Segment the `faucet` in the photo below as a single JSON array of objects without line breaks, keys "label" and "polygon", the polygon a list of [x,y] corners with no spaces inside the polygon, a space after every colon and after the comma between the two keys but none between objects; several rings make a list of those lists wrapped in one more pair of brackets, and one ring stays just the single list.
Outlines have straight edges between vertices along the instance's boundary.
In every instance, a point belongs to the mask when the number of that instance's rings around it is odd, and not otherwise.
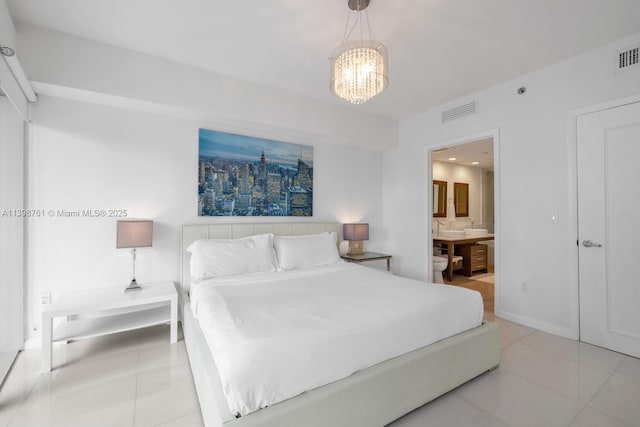
[{"label": "faucet", "polygon": [[474,218],[472,218],[470,219],[471,223],[471,229],[474,229],[475,228],[474,223],[475,225],[475,221]]},{"label": "faucet", "polygon": [[445,223],[439,220],[436,220],[436,236],[439,236],[440,234],[440,225],[445,225]]}]

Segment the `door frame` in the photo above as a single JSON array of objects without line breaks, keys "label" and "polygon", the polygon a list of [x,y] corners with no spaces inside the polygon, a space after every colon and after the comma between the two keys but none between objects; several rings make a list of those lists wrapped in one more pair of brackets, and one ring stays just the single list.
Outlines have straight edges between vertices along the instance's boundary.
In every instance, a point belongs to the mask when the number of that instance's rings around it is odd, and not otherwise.
[{"label": "door frame", "polygon": [[578,176],[577,151],[578,147],[577,128],[577,121],[579,116],[635,103],[640,102],[640,94],[627,97],[569,111],[567,115],[567,135],[568,173],[569,207],[568,224],[571,235],[568,244],[569,263],[572,267],[569,271],[569,282],[571,290],[570,304],[571,322],[570,328],[571,334],[570,338],[580,340],[580,290],[579,261],[578,196]]},{"label": "door frame", "polygon": [[[424,239],[426,246],[427,260],[431,260],[433,255],[433,240],[431,214],[433,211],[433,183],[432,152],[439,149],[468,143],[483,139],[489,138],[493,139],[494,185],[494,233],[495,237],[494,242],[494,314],[500,313],[500,296],[499,287],[501,274],[500,249],[501,212],[500,189],[500,135],[499,128],[495,128],[484,131],[455,138],[429,144],[424,147],[424,156],[427,166],[425,169],[424,184],[427,189],[427,195],[424,210],[425,214],[423,217],[427,224],[426,229],[426,235]],[[433,266],[432,262],[427,262],[427,279],[433,278]]]}]

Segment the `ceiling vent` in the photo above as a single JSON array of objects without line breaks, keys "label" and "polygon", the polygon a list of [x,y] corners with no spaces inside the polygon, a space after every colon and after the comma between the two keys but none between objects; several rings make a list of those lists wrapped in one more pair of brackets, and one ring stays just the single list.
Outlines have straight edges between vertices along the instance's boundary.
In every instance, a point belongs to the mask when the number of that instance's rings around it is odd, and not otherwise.
[{"label": "ceiling vent", "polygon": [[447,122],[471,115],[477,114],[477,101],[472,102],[456,107],[446,111],[442,112],[442,123],[447,123]]},{"label": "ceiling vent", "polygon": [[640,47],[636,47],[634,48],[625,50],[618,53],[617,64],[617,70],[625,70],[630,68],[638,66],[640,63],[639,53]]}]

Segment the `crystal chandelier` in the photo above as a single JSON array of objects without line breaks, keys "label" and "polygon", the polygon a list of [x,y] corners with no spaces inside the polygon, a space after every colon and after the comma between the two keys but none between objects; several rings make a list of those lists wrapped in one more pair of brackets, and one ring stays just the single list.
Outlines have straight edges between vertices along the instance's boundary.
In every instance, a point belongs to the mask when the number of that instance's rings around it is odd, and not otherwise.
[{"label": "crystal chandelier", "polygon": [[[369,38],[364,38],[362,11],[366,9],[369,4],[369,0],[348,0],[349,14],[342,43],[332,54],[330,60],[330,89],[333,94],[354,104],[362,104],[388,87],[388,59],[386,47],[380,42],[372,39],[368,16],[365,11],[367,34]],[[360,39],[349,41],[350,36],[358,27],[360,34]],[[355,12],[354,22],[350,25],[351,11]]]}]

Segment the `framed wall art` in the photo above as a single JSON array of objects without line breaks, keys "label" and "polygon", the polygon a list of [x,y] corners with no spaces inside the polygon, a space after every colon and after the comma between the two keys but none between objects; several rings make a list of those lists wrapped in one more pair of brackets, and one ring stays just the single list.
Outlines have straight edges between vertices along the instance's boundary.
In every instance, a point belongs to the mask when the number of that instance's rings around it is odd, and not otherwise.
[{"label": "framed wall art", "polygon": [[313,216],[313,146],[308,146],[211,130],[200,128],[199,133],[198,189],[198,216]]}]

